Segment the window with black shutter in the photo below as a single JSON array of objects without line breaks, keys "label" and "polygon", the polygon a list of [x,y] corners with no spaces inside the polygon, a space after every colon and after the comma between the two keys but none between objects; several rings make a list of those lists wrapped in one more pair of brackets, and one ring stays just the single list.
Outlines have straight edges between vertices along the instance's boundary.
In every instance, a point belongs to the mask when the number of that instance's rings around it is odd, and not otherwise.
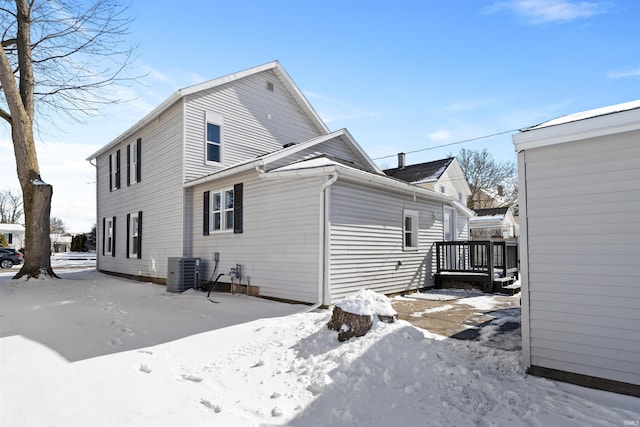
[{"label": "window with black shutter", "polygon": [[210,192],[205,190],[203,200],[203,235],[210,235]]},{"label": "window with black shutter", "polygon": [[243,233],[243,183],[239,183],[234,185],[234,222],[234,233],[239,234]]}]

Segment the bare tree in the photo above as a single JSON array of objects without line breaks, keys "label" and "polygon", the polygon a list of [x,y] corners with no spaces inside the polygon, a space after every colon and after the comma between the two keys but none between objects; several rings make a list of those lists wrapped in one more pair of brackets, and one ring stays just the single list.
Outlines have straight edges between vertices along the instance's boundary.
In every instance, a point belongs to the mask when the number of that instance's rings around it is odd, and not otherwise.
[{"label": "bare tree", "polygon": [[495,207],[514,206],[517,202],[518,189],[517,182],[517,169],[514,163],[496,161],[486,148],[480,151],[462,148],[457,157],[458,161],[472,192],[467,204],[470,209],[481,209]]},{"label": "bare tree", "polygon": [[82,2],[67,0],[6,0],[0,4],[0,26],[2,45],[0,52],[0,82],[4,105],[0,105],[0,115],[11,127],[18,177],[23,195],[25,226],[25,262],[15,277],[37,277],[41,274],[55,276],[50,264],[50,211],[53,188],[41,177],[34,140],[34,125],[37,112],[40,119],[62,112],[72,117],[99,113],[99,104],[112,101],[114,83],[129,79],[124,72],[132,60],[132,48],[120,49],[131,20],[125,17],[126,8],[116,0],[97,0]]},{"label": "bare tree", "polygon": [[19,192],[9,189],[0,191],[0,223],[13,224],[17,224],[21,221],[23,214],[22,198]]},{"label": "bare tree", "polygon": [[50,230],[52,234],[61,234],[59,235],[66,233],[67,230],[63,220],[59,218],[55,217],[51,217],[50,222]]},{"label": "bare tree", "polygon": [[50,217],[50,224],[51,252],[55,252],[56,245],[60,240],[66,232],[66,227],[62,219],[55,217]]}]

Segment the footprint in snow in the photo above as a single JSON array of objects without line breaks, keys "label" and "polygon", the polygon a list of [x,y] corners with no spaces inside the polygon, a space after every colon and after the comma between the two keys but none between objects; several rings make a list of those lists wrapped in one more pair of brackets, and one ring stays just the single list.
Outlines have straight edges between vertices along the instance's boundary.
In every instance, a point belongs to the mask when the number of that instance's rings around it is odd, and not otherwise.
[{"label": "footprint in snow", "polygon": [[190,374],[182,374],[182,379],[193,382],[198,383],[202,382],[204,378]]},{"label": "footprint in snow", "polygon": [[220,413],[222,409],[221,405],[214,404],[205,399],[201,399],[200,404],[204,406],[206,408],[213,411],[215,413]]},{"label": "footprint in snow", "polygon": [[143,364],[139,366],[139,371],[140,371],[147,374],[151,373],[153,371],[146,365]]},{"label": "footprint in snow", "polygon": [[112,346],[117,346],[122,345],[122,341],[118,338],[116,337],[117,338],[112,338],[109,343]]}]

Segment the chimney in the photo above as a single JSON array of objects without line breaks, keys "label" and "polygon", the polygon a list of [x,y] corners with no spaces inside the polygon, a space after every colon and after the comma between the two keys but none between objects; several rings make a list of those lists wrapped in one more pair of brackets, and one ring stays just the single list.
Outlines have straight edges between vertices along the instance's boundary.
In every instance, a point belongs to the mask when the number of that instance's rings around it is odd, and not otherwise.
[{"label": "chimney", "polygon": [[504,187],[502,185],[498,185],[497,190],[498,195],[502,197],[503,195],[504,197]]},{"label": "chimney", "polygon": [[398,168],[401,169],[405,167],[405,153],[401,152],[402,153],[398,153]]}]

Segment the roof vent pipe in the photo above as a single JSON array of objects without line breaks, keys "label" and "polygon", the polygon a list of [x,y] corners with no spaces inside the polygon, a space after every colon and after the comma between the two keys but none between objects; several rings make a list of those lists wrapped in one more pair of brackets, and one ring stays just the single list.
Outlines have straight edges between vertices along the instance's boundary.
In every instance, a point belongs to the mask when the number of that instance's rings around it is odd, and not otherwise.
[{"label": "roof vent pipe", "polygon": [[405,167],[405,153],[401,152],[402,153],[398,153],[398,168],[401,169]]}]

